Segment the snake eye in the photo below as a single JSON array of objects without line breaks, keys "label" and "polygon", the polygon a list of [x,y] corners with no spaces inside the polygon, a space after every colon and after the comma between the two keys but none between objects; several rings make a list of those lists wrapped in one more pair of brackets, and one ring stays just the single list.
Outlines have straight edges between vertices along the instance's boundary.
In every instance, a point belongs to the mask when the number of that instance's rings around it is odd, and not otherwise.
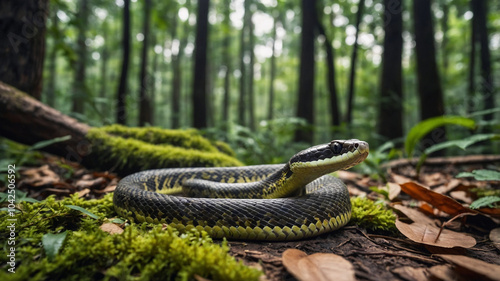
[{"label": "snake eye", "polygon": [[342,149],[342,144],[341,144],[337,142],[333,142],[335,143],[331,144],[331,148],[334,154],[340,154]]}]

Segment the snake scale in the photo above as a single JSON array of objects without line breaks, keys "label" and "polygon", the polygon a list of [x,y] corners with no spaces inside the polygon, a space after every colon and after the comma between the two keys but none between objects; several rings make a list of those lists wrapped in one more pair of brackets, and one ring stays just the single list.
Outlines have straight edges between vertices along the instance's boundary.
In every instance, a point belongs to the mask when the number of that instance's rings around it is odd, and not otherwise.
[{"label": "snake scale", "polygon": [[226,238],[234,240],[263,240],[267,241],[294,240],[312,237],[335,230],[345,225],[351,217],[351,205],[348,190],[342,181],[328,174],[338,170],[345,170],[363,161],[368,156],[369,148],[365,141],[353,140],[335,140],[326,144],[314,146],[295,154],[286,164],[274,165],[260,165],[241,167],[211,168],[178,168],[151,170],[136,173],[123,178],[118,184],[113,197],[115,208],[120,215],[135,222],[163,223],[183,231],[195,228],[206,231],[213,238]]}]

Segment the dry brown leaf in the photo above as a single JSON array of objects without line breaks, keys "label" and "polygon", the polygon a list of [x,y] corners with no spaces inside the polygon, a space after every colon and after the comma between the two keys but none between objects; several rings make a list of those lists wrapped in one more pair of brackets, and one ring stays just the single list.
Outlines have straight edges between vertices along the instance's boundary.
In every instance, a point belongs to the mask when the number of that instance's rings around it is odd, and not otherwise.
[{"label": "dry brown leaf", "polygon": [[21,174],[24,178],[22,179],[22,183],[32,186],[37,187],[49,185],[53,185],[56,183],[60,182],[60,177],[56,173],[52,171],[48,165],[44,165],[38,168],[27,169],[27,170],[21,172]]},{"label": "dry brown leaf", "polygon": [[78,180],[74,185],[81,189],[87,188],[92,189],[96,189],[100,188],[106,184],[106,179],[101,177],[102,178],[88,179],[83,180],[85,179]]},{"label": "dry brown leaf", "polygon": [[429,272],[430,277],[434,277],[431,279],[433,280],[452,281],[461,280],[457,274],[450,265],[437,265],[428,269],[428,274]]},{"label": "dry brown leaf", "polygon": [[405,280],[420,281],[425,281],[429,280],[427,270],[426,268],[417,268],[409,266],[403,266],[392,270],[392,272],[396,274]]},{"label": "dry brown leaf", "polygon": [[496,228],[492,230],[491,230],[489,235],[489,239],[493,242],[493,244],[496,248],[500,250],[500,228]]},{"label": "dry brown leaf", "polygon": [[461,276],[469,280],[500,280],[500,265],[493,264],[489,263],[473,258],[461,255],[436,255],[455,265],[455,270],[459,272]]},{"label": "dry brown leaf", "polygon": [[436,192],[442,194],[446,194],[451,191],[453,190],[462,184],[463,180],[459,179],[452,179],[446,184],[445,184],[433,189]]},{"label": "dry brown leaf", "polygon": [[467,193],[467,192],[460,190],[456,190],[458,191],[454,191],[450,192],[450,196],[454,199],[461,201],[467,204],[471,204],[473,201],[473,200]]},{"label": "dry brown leaf", "polygon": [[413,182],[407,182],[403,184],[400,184],[403,192],[407,193],[409,195],[413,198],[419,200],[424,201],[432,205],[438,209],[453,216],[463,213],[474,213],[476,212],[462,205],[456,201],[449,197],[435,192],[417,183]]},{"label": "dry brown leaf", "polygon": [[394,205],[393,208],[398,210],[401,212],[414,222],[416,223],[420,223],[428,225],[432,225],[436,226],[436,224],[434,220],[433,220],[423,213],[413,208],[408,207],[401,205]]},{"label": "dry brown leaf", "polygon": [[473,247],[476,243],[476,241],[473,237],[460,233],[445,229],[441,233],[438,238],[439,231],[440,233],[440,228],[430,225],[419,223],[407,224],[400,221],[396,219],[396,226],[401,233],[414,242],[428,245],[446,248],[460,247],[467,248]]},{"label": "dry brown leaf", "polygon": [[400,185],[395,183],[389,182],[388,185],[389,192],[388,193],[388,197],[390,201],[394,200],[400,193],[401,192],[401,188]]},{"label": "dry brown leaf", "polygon": [[296,278],[301,281],[326,281],[330,280],[341,281],[347,281],[356,280],[355,277],[354,269],[351,263],[340,256],[334,254],[324,253],[319,253],[308,255],[302,251],[295,249],[288,249],[283,254],[283,264],[288,271]]},{"label": "dry brown leaf", "polygon": [[113,223],[103,223],[100,227],[101,230],[107,232],[111,234],[119,234],[123,233],[124,230],[122,228],[117,225]]}]

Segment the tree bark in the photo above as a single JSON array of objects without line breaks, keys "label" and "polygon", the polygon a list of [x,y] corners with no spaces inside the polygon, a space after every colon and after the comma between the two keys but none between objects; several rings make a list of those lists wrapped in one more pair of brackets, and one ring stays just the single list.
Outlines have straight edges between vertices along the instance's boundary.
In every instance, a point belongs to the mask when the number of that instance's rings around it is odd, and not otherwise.
[{"label": "tree bark", "polygon": [[43,67],[45,52],[46,19],[49,13],[49,0],[28,0],[24,1],[10,0],[2,0],[1,8],[2,10],[2,18],[0,21],[0,34],[5,36],[0,42],[0,80],[16,87],[37,99],[41,99],[43,77],[42,76]]},{"label": "tree bark", "polygon": [[247,64],[245,61],[247,54],[247,38],[249,18],[251,20],[250,3],[251,0],[244,0],[244,8],[243,25],[240,36],[240,80],[239,89],[238,112],[238,123],[243,126],[246,126],[246,116],[247,108],[246,104],[247,96],[247,87],[246,72]]},{"label": "tree bark", "polygon": [[207,128],[207,123],[206,88],[207,54],[208,26],[209,0],[198,0],[198,8],[196,34],[194,61],[193,90],[192,100],[193,108],[193,126],[196,128]]},{"label": "tree bark", "polygon": [[[471,34],[470,41],[469,64],[468,83],[467,100],[468,100],[466,109],[469,114],[476,110],[474,100],[475,102],[475,79],[476,57],[476,43],[478,35],[477,32],[477,19],[475,15],[471,20]],[[474,11],[475,9],[475,2],[471,0],[470,5],[471,10]]]},{"label": "tree bark", "polygon": [[315,36],[313,31],[317,21],[316,14],[316,0],[302,0],[302,27],[301,46],[300,59],[299,82],[298,100],[297,105],[297,117],[302,118],[307,121],[307,127],[298,129],[295,133],[295,141],[311,143],[313,142],[314,110],[314,79],[315,71],[314,48]]},{"label": "tree bark", "polygon": [[[225,67],[224,82],[224,90],[222,108],[222,122],[229,122],[230,118],[229,112],[230,100],[230,83],[231,71],[232,71],[230,55],[229,51],[231,35],[230,28],[231,28],[230,13],[230,0],[226,0],[224,6],[224,12],[223,29],[224,35],[223,44],[222,48],[223,52],[222,56],[223,62],[222,62]],[[227,125],[223,127],[227,129]]]},{"label": "tree bark", "polygon": [[52,47],[49,54],[48,59],[48,81],[47,86],[45,91],[45,101],[49,106],[54,107],[55,103],[56,84],[57,70],[56,72],[57,66],[57,59],[58,43],[60,38],[59,33],[59,26],[58,22],[59,22],[56,10],[52,10],[51,13],[52,26],[51,28],[53,35],[54,33]]},{"label": "tree bark", "polygon": [[355,74],[357,57],[358,47],[357,40],[358,42],[359,26],[362,18],[364,5],[365,0],[360,0],[357,13],[355,26],[356,30],[355,39],[353,46],[351,58],[350,74],[349,83],[348,95],[347,100],[346,117],[345,119],[347,124],[350,124],[352,121],[353,102],[354,98],[355,86]]},{"label": "tree bark", "polygon": [[110,39],[109,32],[108,21],[104,21],[102,28],[102,35],[105,42],[102,47],[101,54],[101,85],[100,89],[99,96],[101,100],[99,108],[100,113],[105,117],[105,120],[109,120],[107,119],[112,117],[109,114],[108,104],[104,102],[106,98],[108,91],[108,71],[109,49],[109,45]]},{"label": "tree bark", "polygon": [[[487,22],[487,1],[483,0],[472,0],[473,6],[473,16],[475,20],[477,28],[477,38],[480,48],[480,60],[481,64],[480,69],[481,80],[480,87],[482,93],[483,105],[483,110],[493,109],[495,106],[495,102],[493,78],[491,67],[491,58],[489,46]],[[491,121],[494,117],[494,113],[484,115],[484,121]]]},{"label": "tree bark", "polygon": [[249,126],[252,131],[255,131],[256,127],[255,122],[255,111],[254,107],[255,103],[254,82],[254,66],[255,62],[254,45],[255,45],[254,41],[254,26],[252,21],[250,17],[249,24],[249,40],[248,49],[250,58],[249,69],[249,75],[248,98],[247,105],[248,103],[249,122]]},{"label": "tree bark", "polygon": [[124,0],[123,20],[122,35],[122,48],[123,52],[122,57],[122,65],[120,78],[117,95],[116,123],[120,124],[125,124],[127,119],[126,104],[126,94],[128,74],[129,59],[130,49],[130,0]]},{"label": "tree bark", "polygon": [[[434,36],[433,22],[431,11],[431,0],[413,0],[414,24],[416,47],[417,73],[418,89],[420,104],[420,114],[421,120],[443,115],[444,111],[443,95],[436,62],[436,58]],[[424,148],[428,147],[446,140],[445,128],[438,128],[433,131],[426,137],[422,141]]]},{"label": "tree bark", "polygon": [[141,58],[140,81],[140,87],[139,100],[140,104],[139,111],[139,125],[144,126],[148,124],[152,125],[152,117],[151,102],[149,94],[149,85],[148,81],[149,76],[147,71],[150,29],[151,0],[144,0],[143,36],[144,34]]},{"label": "tree bark", "polygon": [[272,39],[273,37],[272,50],[272,54],[270,60],[270,72],[269,93],[268,112],[267,116],[268,120],[272,120],[274,117],[274,82],[276,74],[276,50],[277,30],[277,26],[279,18],[279,11],[277,11],[277,14],[274,19],[273,28]]},{"label": "tree bark", "polygon": [[18,142],[31,145],[37,142],[43,141],[65,136],[70,135],[71,139],[66,141],[48,146],[44,150],[51,153],[65,157],[70,160],[75,160],[74,158],[81,157],[81,152],[87,149],[86,145],[88,144],[84,138],[90,127],[34,99],[9,85],[0,82],[0,119],[5,121],[0,122],[0,135]]},{"label": "tree bark", "polygon": [[88,90],[85,82],[86,80],[87,49],[86,42],[85,44],[86,37],[85,33],[88,26],[88,19],[89,9],[87,0],[79,0],[79,9],[77,15],[78,19],[77,24],[78,33],[77,44],[77,51],[76,70],[74,73],[73,89],[72,104],[72,112],[83,114],[84,110],[84,105],[86,101],[86,95],[88,94]]},{"label": "tree bark", "polygon": [[384,0],[385,8],[385,33],[383,45],[384,49],[382,61],[381,89],[380,93],[378,131],[379,134],[389,140],[399,138],[403,136],[403,112],[402,73],[402,52],[403,42],[402,38],[403,22],[402,16],[403,4],[401,0]]},{"label": "tree bark", "polygon": [[327,69],[327,74],[328,90],[330,99],[331,121],[332,126],[340,126],[340,111],[338,105],[337,89],[336,85],[335,74],[334,55],[334,51],[331,42],[332,42],[327,35],[324,26],[318,18],[317,25],[319,34],[323,35],[325,39],[325,49],[327,57],[326,59]]}]

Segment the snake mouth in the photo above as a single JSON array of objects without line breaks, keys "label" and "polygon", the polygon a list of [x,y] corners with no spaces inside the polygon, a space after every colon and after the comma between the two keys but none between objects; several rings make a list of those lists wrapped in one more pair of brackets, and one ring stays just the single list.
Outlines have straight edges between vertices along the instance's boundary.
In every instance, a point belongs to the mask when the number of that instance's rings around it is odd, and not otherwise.
[{"label": "snake mouth", "polygon": [[362,162],[367,156],[369,152],[369,146],[367,142],[354,139],[348,140],[334,140],[327,144],[318,145],[302,151],[300,152],[290,159],[289,164],[293,171],[302,168],[317,168],[322,170],[325,174],[342,169],[348,169]]}]

